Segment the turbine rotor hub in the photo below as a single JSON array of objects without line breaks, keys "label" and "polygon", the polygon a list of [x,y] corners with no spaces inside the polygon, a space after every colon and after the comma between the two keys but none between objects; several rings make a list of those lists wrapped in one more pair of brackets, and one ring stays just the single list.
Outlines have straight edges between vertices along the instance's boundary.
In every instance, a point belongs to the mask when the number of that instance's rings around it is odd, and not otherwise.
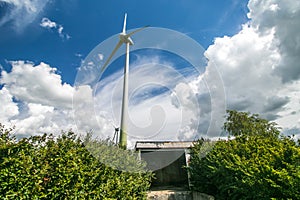
[{"label": "turbine rotor hub", "polygon": [[128,34],[120,33],[119,36],[119,38],[121,42],[127,44],[128,42],[131,46],[132,45],[134,44],[132,40],[129,36]]}]

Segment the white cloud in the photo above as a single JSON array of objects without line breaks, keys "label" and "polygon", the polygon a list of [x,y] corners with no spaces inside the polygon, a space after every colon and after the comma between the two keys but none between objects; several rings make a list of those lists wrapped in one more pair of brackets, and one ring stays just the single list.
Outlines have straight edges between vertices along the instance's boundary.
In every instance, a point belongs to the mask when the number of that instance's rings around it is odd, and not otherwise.
[{"label": "white cloud", "polygon": [[[1,102],[0,107],[2,111],[0,117],[1,123],[16,126],[16,132],[20,135],[29,135],[45,133],[45,132],[49,133],[60,134],[60,130],[67,130],[71,129],[76,130],[82,134],[99,125],[97,121],[93,121],[89,116],[93,116],[94,112],[92,104],[91,106],[92,94],[91,89],[87,86],[76,88],[74,88],[68,84],[62,82],[60,75],[56,74],[56,69],[44,63],[40,63],[39,65],[34,65],[33,63],[21,61],[14,61],[16,62],[11,62],[12,68],[11,72],[2,71],[0,82],[3,86],[0,92],[0,98]],[[78,106],[82,109],[81,112],[74,113],[73,108],[74,105]],[[72,104],[73,94],[80,94],[80,98],[77,98]],[[75,113],[81,123],[75,123],[74,118]]]},{"label": "white cloud", "polygon": [[17,99],[23,101],[58,107],[67,108],[71,108],[73,89],[70,85],[62,82],[60,75],[56,74],[56,68],[53,68],[48,65],[44,63],[39,63],[41,64],[35,66],[33,63],[21,61],[14,61],[16,62],[11,62],[12,66],[12,70],[9,74],[5,71],[2,71],[0,83],[5,85],[4,87]]},{"label": "white cloud", "polygon": [[228,103],[231,108],[242,109],[248,109],[254,112],[258,112],[262,110],[263,103],[270,95],[274,94],[275,90],[281,83],[280,77],[274,75],[274,67],[280,62],[280,55],[277,50],[272,44],[273,36],[272,32],[268,35],[260,36],[252,27],[244,26],[242,31],[238,34],[232,37],[216,38],[214,45],[210,46],[206,52],[206,56],[211,60],[212,60],[219,70],[223,79],[225,89]]},{"label": "white cloud", "polygon": [[300,68],[296,67],[300,61],[300,37],[299,33],[300,27],[300,1],[288,0],[284,1],[276,0],[267,1],[251,0],[249,4],[250,11],[249,16],[252,20],[252,26],[257,29],[260,34],[267,34],[270,30],[274,30],[274,38],[278,43],[277,47],[281,55],[282,59],[276,70],[277,72],[284,82],[290,82],[288,81],[298,80],[300,77]]},{"label": "white cloud", "polygon": [[56,28],[57,27],[57,23],[52,21],[51,20],[47,18],[43,18],[40,24],[40,26],[44,27],[45,28],[51,28],[49,29],[53,28]]},{"label": "white cloud", "polygon": [[102,54],[98,54],[99,59],[102,61],[104,59],[104,55]]},{"label": "white cloud", "polygon": [[96,136],[103,138],[112,137],[114,130],[110,123],[110,121],[97,113],[95,114],[93,90],[90,86],[86,85],[74,87],[66,83],[62,83],[61,76],[56,73],[56,69],[44,63],[34,65],[33,63],[20,61],[11,62],[12,68],[10,72],[2,71],[0,81],[3,86],[0,90],[0,109],[3,111],[0,115],[0,122],[9,126],[16,126],[15,132],[20,136],[25,136],[46,133],[60,134],[61,130],[67,130],[72,129],[80,134],[84,134],[88,131],[93,130]]},{"label": "white cloud", "polygon": [[40,15],[47,4],[50,0],[1,0],[0,3],[3,3],[3,8],[6,9],[6,13],[0,20],[0,26],[1,26],[9,22],[12,22],[15,28],[15,30],[19,32],[23,30],[29,24],[33,22],[36,18],[36,17]]},{"label": "white cloud", "polygon": [[231,109],[243,110],[261,114],[261,115],[277,122],[285,129],[294,128],[300,128],[300,124],[295,119],[300,118],[299,105],[299,94],[295,90],[299,85],[300,71],[298,66],[300,62],[300,37],[298,33],[300,26],[299,15],[300,17],[300,2],[291,0],[285,1],[272,0],[268,1],[250,0],[249,5],[250,13],[247,15],[251,18],[248,23],[244,25],[241,31],[232,37],[225,36],[221,38],[216,38],[214,44],[210,46],[206,52],[206,56],[210,59],[207,70],[212,63],[216,65],[222,76],[227,98],[227,106]]},{"label": "white cloud", "polygon": [[0,108],[1,112],[0,113],[0,122],[2,122],[10,119],[14,116],[18,115],[19,113],[17,104],[14,102],[13,101],[13,97],[6,88],[2,88],[0,91],[0,103],[1,101]]},{"label": "white cloud", "polygon": [[57,22],[52,21],[49,19],[44,17],[41,21],[40,26],[47,29],[51,29],[56,30],[59,35],[62,39],[67,39],[67,40],[71,38],[71,36],[63,32],[64,27],[62,25],[55,23]]}]

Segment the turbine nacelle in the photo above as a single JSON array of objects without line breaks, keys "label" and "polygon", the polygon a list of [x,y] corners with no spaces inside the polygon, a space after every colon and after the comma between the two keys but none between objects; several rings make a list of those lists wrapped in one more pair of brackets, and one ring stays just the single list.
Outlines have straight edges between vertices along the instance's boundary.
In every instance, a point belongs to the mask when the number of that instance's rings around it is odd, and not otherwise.
[{"label": "turbine nacelle", "polygon": [[133,45],[134,44],[132,40],[133,39],[131,39],[129,34],[121,33],[119,34],[119,38],[121,42],[126,44],[129,43],[129,45]]},{"label": "turbine nacelle", "polygon": [[139,28],[127,34],[126,31],[126,24],[127,14],[125,14],[123,28],[122,32],[119,35],[119,41],[115,47],[112,52],[109,56],[104,64],[101,69],[101,73],[105,70],[113,56],[116,52],[121,46],[122,44],[126,44],[133,45],[134,43],[132,39],[131,38],[132,35],[144,29],[149,26],[145,26],[141,28]]}]

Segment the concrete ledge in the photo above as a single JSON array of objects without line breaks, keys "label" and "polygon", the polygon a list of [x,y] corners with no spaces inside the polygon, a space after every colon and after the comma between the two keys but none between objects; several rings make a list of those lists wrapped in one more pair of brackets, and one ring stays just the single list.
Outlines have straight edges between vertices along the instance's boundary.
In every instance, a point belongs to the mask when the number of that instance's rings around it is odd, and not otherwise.
[{"label": "concrete ledge", "polygon": [[159,191],[152,191],[148,192],[147,199],[148,200],[193,200],[192,193],[189,191],[182,191],[166,190],[163,190]]},{"label": "concrete ledge", "polygon": [[166,190],[165,190],[162,190],[158,191],[149,191],[147,195],[147,200],[214,200],[214,197],[209,195],[197,192],[187,191]]},{"label": "concrete ledge", "polygon": [[214,200],[215,198],[213,196],[202,193],[196,192],[195,191],[191,193],[193,194],[192,197],[193,195],[193,200]]}]

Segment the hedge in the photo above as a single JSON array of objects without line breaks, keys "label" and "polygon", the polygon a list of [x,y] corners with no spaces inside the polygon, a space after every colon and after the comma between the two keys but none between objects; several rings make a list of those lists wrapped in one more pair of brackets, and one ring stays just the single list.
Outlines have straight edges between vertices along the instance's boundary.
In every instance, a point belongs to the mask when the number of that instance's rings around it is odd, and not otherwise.
[{"label": "hedge", "polygon": [[[34,136],[17,140],[11,133],[13,129],[7,129],[0,123],[0,199],[105,199],[145,199],[146,191],[149,189],[152,176],[151,172],[144,170],[145,164],[140,161],[131,151],[125,151],[106,141],[93,140],[89,137],[82,139],[71,131],[63,133],[57,138],[50,134],[45,134],[41,136]],[[109,163],[118,163],[122,161],[122,166],[126,166],[131,165],[130,169],[126,167],[122,169],[116,168],[117,165],[108,165],[102,158],[110,158]]]}]

